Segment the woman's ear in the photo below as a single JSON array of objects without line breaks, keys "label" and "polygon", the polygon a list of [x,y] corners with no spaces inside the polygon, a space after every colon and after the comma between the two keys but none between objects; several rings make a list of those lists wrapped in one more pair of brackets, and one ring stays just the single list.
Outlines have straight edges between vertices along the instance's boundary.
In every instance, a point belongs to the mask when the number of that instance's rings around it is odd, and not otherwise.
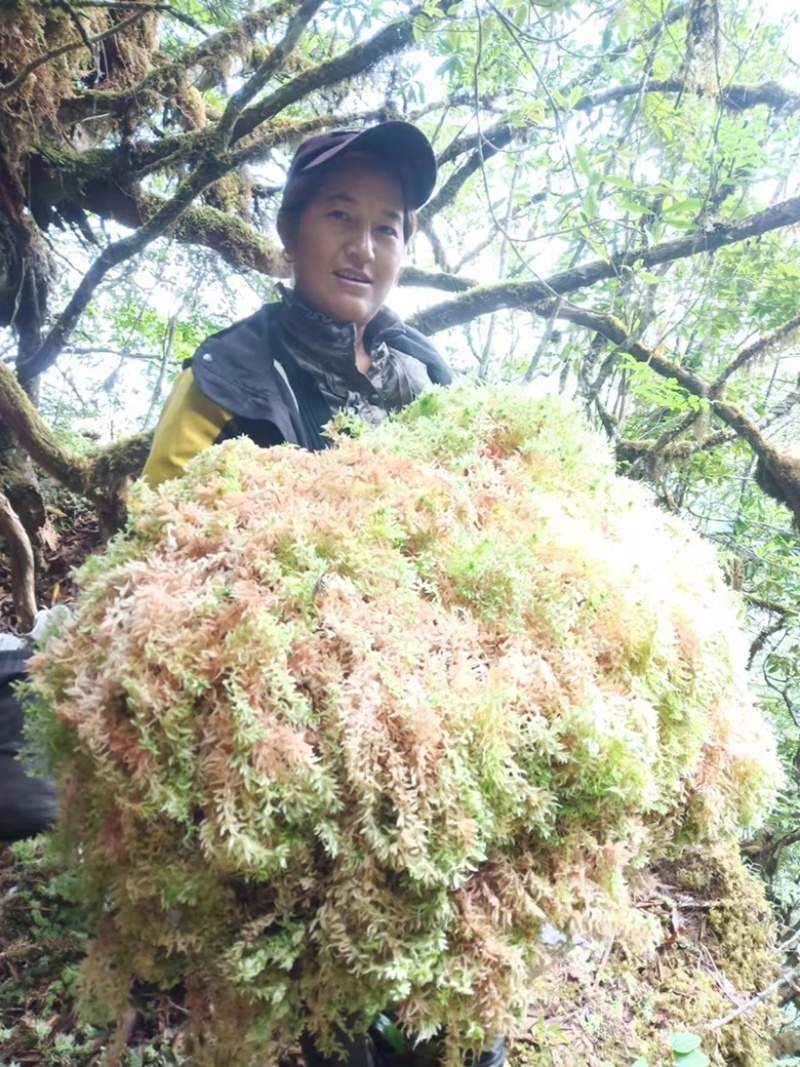
[{"label": "woman's ear", "polygon": [[287,262],[293,262],[292,249],[293,242],[290,228],[287,224],[287,220],[279,217],[277,221],[277,227],[278,235],[283,246],[283,256]]}]

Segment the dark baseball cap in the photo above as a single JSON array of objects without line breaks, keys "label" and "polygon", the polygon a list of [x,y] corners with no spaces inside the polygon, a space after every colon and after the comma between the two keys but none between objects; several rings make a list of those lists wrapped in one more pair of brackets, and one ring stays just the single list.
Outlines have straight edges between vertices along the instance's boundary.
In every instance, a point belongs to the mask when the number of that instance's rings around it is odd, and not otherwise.
[{"label": "dark baseball cap", "polygon": [[430,142],[417,127],[405,121],[388,121],[364,130],[344,129],[334,130],[308,138],[296,150],[286,179],[286,190],[299,177],[353,152],[363,153],[376,158],[397,174],[408,199],[408,208],[417,209],[428,200],[435,186],[437,173],[436,159]]}]

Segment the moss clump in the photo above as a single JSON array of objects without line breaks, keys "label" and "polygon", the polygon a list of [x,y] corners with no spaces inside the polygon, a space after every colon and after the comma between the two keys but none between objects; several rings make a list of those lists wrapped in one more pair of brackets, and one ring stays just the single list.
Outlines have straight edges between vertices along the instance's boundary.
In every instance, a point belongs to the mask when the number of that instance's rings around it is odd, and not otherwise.
[{"label": "moss clump", "polygon": [[773,1061],[773,1038],[780,1020],[775,997],[750,1006],[740,1017],[708,1029],[770,986],[776,976],[775,927],[761,882],[744,866],[734,843],[685,848],[677,858],[662,861],[644,875],[633,903],[660,922],[656,951],[644,956],[628,952],[624,946],[593,946],[574,950],[565,960],[549,970],[534,986],[539,1012],[548,1022],[532,1026],[523,1038],[517,1059],[524,1065],[542,1054],[550,1067],[584,1067],[588,1063],[608,1062],[623,1067],[642,1057],[653,1067],[669,1067],[674,1062],[668,1043],[669,1033],[689,1031],[702,1037],[702,1048],[714,1067],[768,1067]]},{"label": "moss clump", "polygon": [[746,694],[736,608],[708,549],[680,524],[659,514],[636,487],[615,479],[606,449],[559,407],[507,392],[463,389],[428,394],[391,423],[319,455],[234,442],[199,456],[182,481],[134,494],[130,530],[82,572],[83,596],[73,620],[33,664],[39,727],[61,776],[68,835],[85,896],[96,909],[97,934],[84,975],[85,996],[122,1011],[132,979],[184,984],[191,1007],[195,1061],[241,1065],[306,1027],[329,1049],[336,1028],[360,1028],[389,1004],[409,1032],[424,1036],[446,1027],[452,1057],[515,1025],[530,1000],[530,970],[542,964],[541,924],[617,937],[633,948],[649,943],[654,927],[630,904],[630,873],[685,841],[723,837],[760,810],[778,778],[772,740]]},{"label": "moss clump", "polygon": [[[71,140],[63,128],[60,112],[64,103],[76,97],[86,79],[100,78],[105,89],[123,89],[136,84],[148,70],[155,50],[158,16],[150,10],[143,11],[142,18],[119,33],[105,38],[103,45],[103,69],[101,74],[91,49],[83,47],[72,13],[59,5],[23,2],[0,9],[0,49],[5,85],[10,84],[44,54],[71,45],[70,50],[38,66],[16,86],[15,91],[0,98],[0,171],[9,187],[7,194],[24,197],[24,187],[29,179],[23,167],[26,154],[37,145],[43,129],[57,131],[64,142]],[[107,32],[130,15],[130,11],[96,10],[86,9],[81,12],[81,25],[88,34]]]}]

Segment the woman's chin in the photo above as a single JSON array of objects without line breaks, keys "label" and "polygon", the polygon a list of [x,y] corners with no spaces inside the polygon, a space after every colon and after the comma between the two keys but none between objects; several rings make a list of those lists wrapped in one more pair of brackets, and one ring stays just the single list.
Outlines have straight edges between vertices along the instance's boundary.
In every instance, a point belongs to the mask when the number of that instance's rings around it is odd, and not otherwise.
[{"label": "woman's chin", "polygon": [[365,326],[376,313],[379,306],[375,305],[372,293],[344,292],[336,294],[322,301],[308,301],[311,305],[325,314],[335,322],[343,324],[351,323],[361,327]]}]

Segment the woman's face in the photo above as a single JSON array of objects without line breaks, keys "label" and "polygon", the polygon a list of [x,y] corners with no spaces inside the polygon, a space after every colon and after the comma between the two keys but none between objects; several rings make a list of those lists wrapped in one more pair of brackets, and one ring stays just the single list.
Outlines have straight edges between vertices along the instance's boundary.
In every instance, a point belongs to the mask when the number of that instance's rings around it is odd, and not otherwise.
[{"label": "woman's face", "polygon": [[312,201],[304,209],[295,232],[287,243],[287,250],[293,262],[295,290],[308,305],[341,323],[354,323],[360,334],[382,305],[398,277],[404,249],[404,199],[400,182],[364,160],[344,160],[323,182]]}]

